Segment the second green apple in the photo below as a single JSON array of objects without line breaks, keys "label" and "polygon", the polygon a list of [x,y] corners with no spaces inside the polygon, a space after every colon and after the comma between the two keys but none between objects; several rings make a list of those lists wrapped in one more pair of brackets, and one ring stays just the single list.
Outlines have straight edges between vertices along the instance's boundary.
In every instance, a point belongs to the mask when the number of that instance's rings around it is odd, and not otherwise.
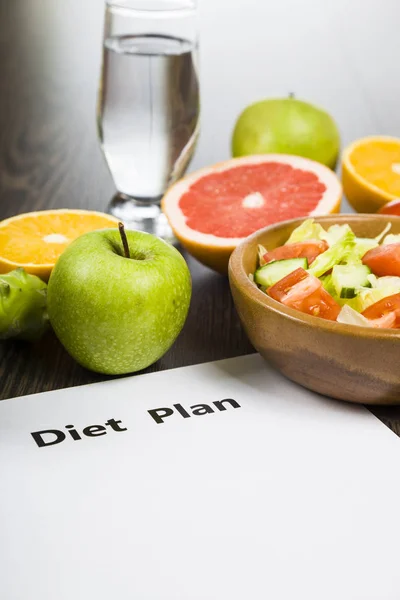
[{"label": "second green apple", "polygon": [[334,169],[337,161],[340,148],[340,138],[338,129],[332,117],[325,111],[309,103],[295,98],[291,95],[287,98],[268,99],[257,102],[245,108],[237,120],[232,137],[232,155],[236,157],[255,154],[278,153],[297,155],[314,160]]}]

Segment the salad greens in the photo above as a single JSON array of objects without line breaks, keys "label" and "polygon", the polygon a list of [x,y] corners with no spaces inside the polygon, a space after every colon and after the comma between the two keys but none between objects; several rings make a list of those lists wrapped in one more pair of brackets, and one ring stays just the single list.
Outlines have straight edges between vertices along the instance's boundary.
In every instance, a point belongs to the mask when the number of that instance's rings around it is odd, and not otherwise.
[{"label": "salad greens", "polygon": [[317,277],[321,276],[338,264],[346,264],[351,257],[355,245],[355,236],[349,227],[349,230],[342,230],[338,236],[336,233],[332,240],[336,239],[328,249],[317,257],[313,262],[310,268],[308,269],[311,274]]},{"label": "salad greens", "polygon": [[[367,274],[367,279],[363,285],[354,280],[354,298],[342,298],[339,291],[332,281],[333,273],[326,274],[331,268],[334,272],[336,265],[346,265],[354,267],[362,265],[362,257],[371,249],[379,246],[379,241],[384,235],[383,244],[400,243],[400,235],[386,234],[390,228],[390,223],[386,226],[381,234],[375,238],[357,238],[348,224],[338,225],[332,225],[326,230],[312,219],[307,219],[293,231],[286,244],[314,239],[326,240],[330,247],[317,257],[308,268],[308,272],[320,278],[324,287],[341,306],[348,304],[351,308],[360,313],[371,305],[387,296],[400,292],[400,277],[377,277],[371,273]],[[348,278],[352,278],[352,268],[348,269]],[[358,273],[355,268],[353,274]]]},{"label": "salad greens", "polygon": [[[400,293],[400,258],[390,258],[398,265],[385,276],[377,276],[374,268],[366,254],[370,252],[385,254],[384,245],[398,244],[400,254],[400,236],[388,233],[392,225],[388,224],[376,238],[357,237],[348,224],[330,226],[327,230],[310,218],[302,222],[292,233],[284,245],[269,252],[260,245],[258,249],[258,267],[252,279],[262,290],[267,292],[271,289],[270,295],[289,305],[288,288],[296,284],[295,269],[299,271],[299,277],[311,276],[319,279],[322,292],[319,295],[318,306],[310,306],[310,302],[304,302],[303,311],[319,316],[320,308],[327,303],[332,305],[329,318],[336,320],[335,311],[340,312],[340,322],[371,326],[371,320],[360,314],[373,305],[387,297]],[[301,299],[297,294],[296,298],[297,306],[301,305]],[[326,242],[324,251],[321,250],[321,242]],[[279,289],[280,280],[285,287]],[[288,277],[293,272],[293,278]],[[383,256],[382,261],[388,260]],[[314,251],[319,246],[320,250]]]},{"label": "salad greens", "polygon": [[307,219],[299,226],[294,230],[288,239],[285,244],[286,245],[302,241],[305,241],[313,239],[324,239],[320,236],[325,236],[327,232],[326,232],[321,225],[315,223],[313,219]]}]

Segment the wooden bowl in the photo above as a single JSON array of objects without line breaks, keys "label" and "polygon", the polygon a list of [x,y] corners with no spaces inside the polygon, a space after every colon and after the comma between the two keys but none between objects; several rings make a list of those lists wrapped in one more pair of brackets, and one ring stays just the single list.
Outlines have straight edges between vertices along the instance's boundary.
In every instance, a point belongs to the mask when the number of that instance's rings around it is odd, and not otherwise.
[{"label": "wooden bowl", "polygon": [[[257,288],[248,278],[249,273],[254,273],[257,262],[257,245],[261,244],[270,250],[285,243],[291,233],[304,219],[297,219],[279,223],[256,232],[239,245],[232,254],[229,265],[229,278],[232,293],[238,314],[252,344],[259,353],[290,379],[309,389],[334,398],[357,403],[372,404],[400,404],[400,330],[367,328],[336,323],[305,314],[285,306],[271,298]],[[314,218],[326,228],[336,223],[348,223],[358,237],[373,237],[379,234],[389,221],[392,225],[391,233],[400,234],[400,217],[385,215],[344,214]]]}]

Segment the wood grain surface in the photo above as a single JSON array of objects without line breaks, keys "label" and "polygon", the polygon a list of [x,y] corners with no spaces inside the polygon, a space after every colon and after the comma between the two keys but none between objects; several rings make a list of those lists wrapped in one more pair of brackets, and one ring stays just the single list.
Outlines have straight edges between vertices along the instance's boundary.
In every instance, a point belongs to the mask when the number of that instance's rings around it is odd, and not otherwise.
[{"label": "wood grain surface", "polygon": [[[400,6],[397,0],[373,0],[367,4],[360,1],[328,0],[318,5],[312,1],[283,0],[272,7],[254,0],[203,0],[201,4],[202,134],[192,168],[229,157],[229,137],[236,115],[245,104],[262,96],[281,95],[294,90],[303,97],[324,105],[337,118],[345,142],[360,136],[376,133],[400,135],[398,61],[400,46],[396,23],[400,22]],[[95,107],[101,53],[103,0],[0,0],[0,218],[28,211],[54,207],[105,208],[115,190],[98,145],[95,124]],[[253,351],[241,327],[234,309],[227,280],[187,257],[193,278],[193,299],[188,320],[181,335],[169,352],[147,371],[161,370],[245,354]],[[53,334],[49,334],[37,344],[6,342],[0,344],[0,399],[98,381],[106,378],[81,369],[65,352]],[[375,410],[380,419],[400,435],[400,408],[380,408]],[[239,36],[244,36],[242,45],[235,44]],[[228,51],[220,51],[224,43]]]}]

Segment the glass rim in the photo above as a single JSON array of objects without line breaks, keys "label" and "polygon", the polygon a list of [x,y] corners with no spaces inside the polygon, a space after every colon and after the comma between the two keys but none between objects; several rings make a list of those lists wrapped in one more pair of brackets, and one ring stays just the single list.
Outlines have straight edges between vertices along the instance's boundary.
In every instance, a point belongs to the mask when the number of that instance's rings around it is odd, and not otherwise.
[{"label": "glass rim", "polygon": [[158,15],[161,13],[187,13],[197,9],[197,0],[173,0],[171,1],[165,0],[165,6],[162,6],[163,1],[160,2],[160,6],[156,7],[146,6],[143,0],[106,0],[106,6],[128,13],[141,13],[146,14],[149,16],[154,15]]}]

